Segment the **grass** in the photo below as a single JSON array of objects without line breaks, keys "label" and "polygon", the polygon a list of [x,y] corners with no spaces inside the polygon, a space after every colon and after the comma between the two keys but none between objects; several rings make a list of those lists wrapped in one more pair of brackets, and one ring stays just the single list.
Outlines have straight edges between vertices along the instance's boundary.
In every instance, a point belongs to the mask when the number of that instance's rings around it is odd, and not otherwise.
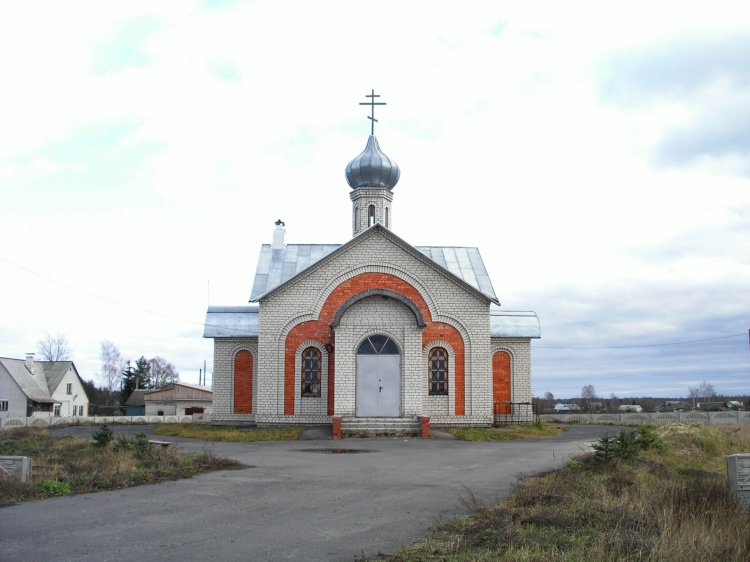
[{"label": "grass", "polygon": [[296,440],[304,430],[304,426],[297,426],[259,429],[251,427],[245,428],[239,427],[209,426],[202,424],[171,424],[157,427],[153,429],[152,434],[163,436],[192,438],[211,441],[247,442],[264,441],[281,441]]},{"label": "grass", "polygon": [[34,473],[30,482],[21,482],[15,479],[0,479],[0,508],[26,501],[62,495],[76,494],[123,488],[186,478],[209,471],[247,468],[247,466],[233,460],[219,458],[207,452],[196,455],[184,455],[174,450],[164,450],[149,443],[145,434],[137,435],[134,440],[121,436],[106,444],[98,445],[87,439],[51,435],[47,428],[18,428],[0,432],[0,456],[31,456]]},{"label": "grass", "polygon": [[561,469],[539,475],[519,484],[514,494],[499,505],[487,507],[473,501],[469,507],[475,513],[440,527],[418,543],[383,559],[391,562],[432,561],[519,561],[570,562],[583,560],[610,561],[750,561],[750,520],[727,491],[725,455],[750,451],[750,426],[706,426],[676,425],[638,428],[639,451],[629,458],[621,457],[604,462],[590,454],[572,460]]},{"label": "grass", "polygon": [[459,427],[451,427],[441,428],[442,430],[455,436],[457,439],[470,441],[510,440],[545,437],[558,435],[565,431],[562,427],[552,424],[542,422],[540,423],[525,425],[511,425],[489,428]]}]

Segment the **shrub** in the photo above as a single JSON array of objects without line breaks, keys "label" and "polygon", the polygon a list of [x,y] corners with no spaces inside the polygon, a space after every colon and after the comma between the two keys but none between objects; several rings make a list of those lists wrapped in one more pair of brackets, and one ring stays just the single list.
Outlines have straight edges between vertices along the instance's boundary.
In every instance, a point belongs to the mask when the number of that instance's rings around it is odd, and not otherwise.
[{"label": "shrub", "polygon": [[69,483],[55,480],[45,480],[38,485],[40,492],[46,495],[69,495],[71,492],[71,488]]},{"label": "shrub", "polygon": [[103,424],[92,436],[96,446],[101,447],[106,447],[112,442],[114,438],[114,434],[106,424]]}]

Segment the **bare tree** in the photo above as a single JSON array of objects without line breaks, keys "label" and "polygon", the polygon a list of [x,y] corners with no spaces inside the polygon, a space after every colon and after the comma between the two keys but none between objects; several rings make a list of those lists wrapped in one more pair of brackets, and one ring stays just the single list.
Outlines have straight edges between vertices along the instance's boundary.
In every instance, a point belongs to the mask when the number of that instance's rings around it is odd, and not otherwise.
[{"label": "bare tree", "polygon": [[179,374],[174,366],[163,358],[158,356],[157,356],[149,360],[150,369],[151,383],[154,388],[165,388],[179,381]]},{"label": "bare tree", "polygon": [[586,401],[589,412],[591,409],[592,401],[597,397],[596,394],[595,389],[593,385],[589,384],[590,385],[584,385],[581,390],[581,397]]},{"label": "bare tree", "polygon": [[38,350],[42,360],[51,361],[66,361],[71,359],[71,349],[65,335],[59,333],[54,336],[45,332],[46,337],[38,342]]},{"label": "bare tree", "polygon": [[100,358],[102,362],[101,378],[104,385],[110,395],[110,399],[120,389],[123,369],[125,363],[116,345],[108,340],[101,342]]},{"label": "bare tree", "polygon": [[689,397],[693,399],[694,408],[696,405],[696,400],[699,399],[704,400],[717,396],[713,385],[704,380],[695,387],[689,387]]},{"label": "bare tree", "polygon": [[551,402],[554,401],[554,394],[548,391],[544,393],[544,399]]}]

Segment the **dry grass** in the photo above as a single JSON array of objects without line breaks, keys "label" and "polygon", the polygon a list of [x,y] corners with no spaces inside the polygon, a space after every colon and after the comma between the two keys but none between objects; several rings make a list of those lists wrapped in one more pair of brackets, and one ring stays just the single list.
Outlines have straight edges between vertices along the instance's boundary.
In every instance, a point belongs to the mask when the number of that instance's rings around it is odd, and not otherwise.
[{"label": "dry grass", "polygon": [[666,426],[655,430],[664,446],[649,449],[634,459],[610,464],[594,464],[589,456],[576,459],[560,470],[533,478],[519,485],[515,494],[499,506],[477,509],[475,514],[442,527],[412,547],[386,558],[392,562],[421,561],[589,561],[745,561],[750,560],[750,520],[728,494],[725,476],[725,455],[750,451],[750,427]]},{"label": "dry grass", "polygon": [[523,425],[510,425],[488,428],[464,427],[451,427],[441,428],[441,430],[454,435],[457,439],[471,441],[509,440],[544,437],[552,436],[561,434],[565,429],[557,425],[542,422],[542,423]]},{"label": "dry grass", "polygon": [[206,471],[247,468],[239,462],[216,457],[208,452],[198,455],[183,455],[174,450],[165,450],[151,446],[144,433],[141,440],[119,439],[107,446],[98,447],[88,439],[80,439],[67,436],[52,436],[46,428],[22,428],[4,431],[0,435],[0,455],[32,457],[33,475],[31,482],[22,483],[14,479],[0,479],[0,508],[25,501],[59,495],[75,494],[130,487],[150,483],[187,478]]},{"label": "dry grass", "polygon": [[263,441],[279,441],[296,440],[304,430],[304,426],[298,426],[271,428],[238,427],[210,426],[202,424],[171,424],[154,428],[153,434],[164,436],[193,438],[210,441],[248,442]]}]

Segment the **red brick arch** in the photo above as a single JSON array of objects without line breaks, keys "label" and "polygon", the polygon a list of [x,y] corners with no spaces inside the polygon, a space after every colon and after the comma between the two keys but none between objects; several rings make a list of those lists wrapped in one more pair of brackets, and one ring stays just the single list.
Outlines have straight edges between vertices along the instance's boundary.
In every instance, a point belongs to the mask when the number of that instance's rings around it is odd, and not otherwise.
[{"label": "red brick arch", "polygon": [[[418,290],[409,283],[390,274],[382,273],[363,273],[341,283],[329,294],[321,310],[317,320],[307,321],[294,326],[287,335],[285,343],[284,415],[293,415],[296,395],[295,376],[295,353],[301,343],[308,340],[334,344],[334,336],[331,326],[337,310],[353,297],[363,292],[379,289],[399,294],[413,303],[420,312],[426,325],[423,334],[423,345],[436,338],[436,334],[448,334],[441,337],[452,345],[456,355],[455,359],[456,371],[454,379],[456,400],[456,415],[464,415],[464,350],[463,339],[456,329],[444,323],[433,323],[430,311],[424,299]],[[328,362],[328,415],[333,415],[335,373],[332,353]]]}]

